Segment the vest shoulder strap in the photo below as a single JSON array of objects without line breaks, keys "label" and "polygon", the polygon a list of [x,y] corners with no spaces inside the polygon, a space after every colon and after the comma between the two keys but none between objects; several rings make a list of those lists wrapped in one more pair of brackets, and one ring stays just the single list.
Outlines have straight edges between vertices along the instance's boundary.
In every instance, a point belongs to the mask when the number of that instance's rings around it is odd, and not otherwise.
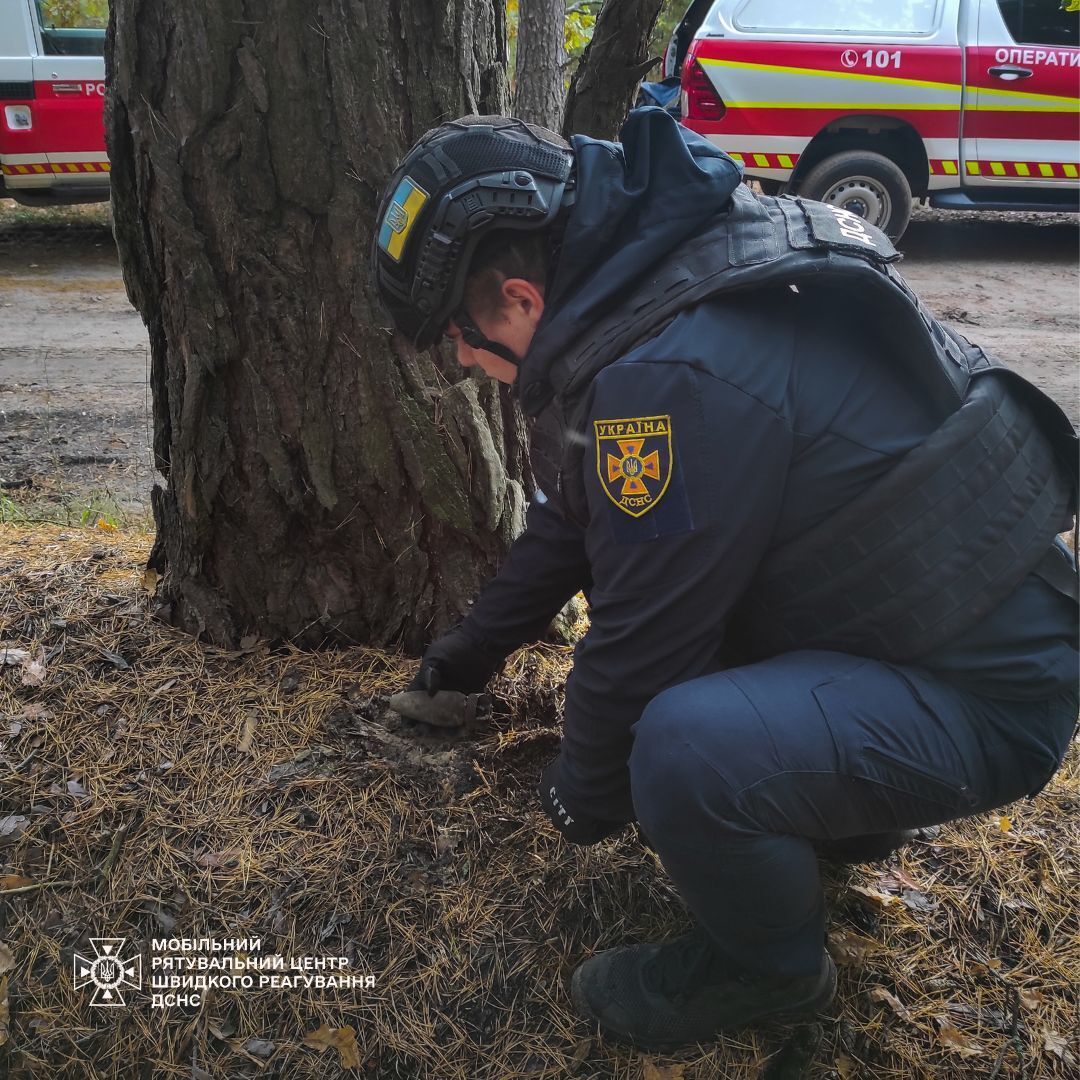
[{"label": "vest shoulder strap", "polygon": [[739,290],[790,285],[800,289],[829,288],[858,295],[860,305],[874,304],[883,325],[888,325],[896,362],[911,362],[921,369],[917,375],[947,414],[959,406],[967,390],[968,372],[961,351],[937,328],[937,347],[928,347],[937,323],[891,265],[901,258],[886,235],[853,214],[830,205],[792,197],[757,196],[740,185],[727,208],[693,241],[682,245],[642,281],[639,287],[598,321],[577,347],[554,360],[547,375],[551,393],[531,396],[529,412],[535,416],[554,396],[567,417],[598,372],[632,349],[656,336],[682,311],[705,300]]}]

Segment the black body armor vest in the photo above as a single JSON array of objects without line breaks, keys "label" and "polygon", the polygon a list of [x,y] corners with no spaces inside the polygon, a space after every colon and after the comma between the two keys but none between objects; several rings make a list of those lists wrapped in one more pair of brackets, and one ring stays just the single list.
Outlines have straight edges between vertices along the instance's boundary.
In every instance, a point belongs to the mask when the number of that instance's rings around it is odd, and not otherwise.
[{"label": "black body armor vest", "polygon": [[993,610],[1033,569],[1060,591],[1077,599],[1077,577],[1054,544],[1055,535],[1072,527],[1078,484],[1077,434],[1059,406],[1041,390],[932,317],[891,264],[900,257],[884,234],[854,215],[830,205],[789,197],[758,197],[740,185],[729,207],[695,240],[684,244],[592,328],[579,348],[559,355],[542,377],[522,370],[521,401],[534,422],[530,446],[538,486],[580,524],[588,522],[583,470],[590,383],[601,369],[662,331],[680,312],[709,298],[737,290],[793,285],[817,304],[834,306],[840,319],[856,309],[882,330],[877,362],[902,367],[927,390],[940,411],[941,426],[852,502],[790,544],[767,552],[733,619],[732,632],[749,660],[797,649],[832,649],[894,662],[908,661],[949,643]]}]

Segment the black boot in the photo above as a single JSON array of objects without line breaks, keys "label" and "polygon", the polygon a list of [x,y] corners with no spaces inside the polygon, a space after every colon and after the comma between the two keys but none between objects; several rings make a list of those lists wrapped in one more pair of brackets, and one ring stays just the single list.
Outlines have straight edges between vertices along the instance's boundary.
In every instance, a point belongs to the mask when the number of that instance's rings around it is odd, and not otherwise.
[{"label": "black boot", "polygon": [[879,861],[885,858],[893,852],[918,837],[918,830],[899,830],[895,831],[857,836],[834,840],[813,841],[813,846],[820,858],[833,863],[846,864],[855,864]]},{"label": "black boot", "polygon": [[701,927],[673,940],[606,950],[583,962],[574,972],[571,985],[573,1003],[581,1015],[597,1025],[604,1036],[647,1050],[664,1051],[714,1040],[721,1031],[739,1028],[762,1019],[779,1019],[810,1014],[827,1006],[835,994],[836,974],[832,959],[823,951],[819,972],[809,977],[761,977],[733,971]]}]

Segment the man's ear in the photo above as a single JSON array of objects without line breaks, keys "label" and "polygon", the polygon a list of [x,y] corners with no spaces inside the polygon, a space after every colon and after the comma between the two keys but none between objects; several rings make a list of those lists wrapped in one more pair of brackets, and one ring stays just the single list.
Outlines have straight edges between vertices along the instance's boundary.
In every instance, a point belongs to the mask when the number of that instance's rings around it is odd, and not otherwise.
[{"label": "man's ear", "polygon": [[519,309],[534,325],[538,323],[544,309],[544,297],[543,290],[526,278],[505,278],[501,286],[501,290],[504,304]]}]

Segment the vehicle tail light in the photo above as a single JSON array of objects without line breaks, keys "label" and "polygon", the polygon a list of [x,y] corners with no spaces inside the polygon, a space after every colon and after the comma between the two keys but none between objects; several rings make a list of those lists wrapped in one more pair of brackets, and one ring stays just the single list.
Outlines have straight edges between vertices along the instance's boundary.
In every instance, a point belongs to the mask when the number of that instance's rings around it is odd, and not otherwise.
[{"label": "vehicle tail light", "polygon": [[722,118],[726,111],[726,107],[700,62],[695,59],[684,66],[683,87],[683,113],[685,119],[714,121]]}]

